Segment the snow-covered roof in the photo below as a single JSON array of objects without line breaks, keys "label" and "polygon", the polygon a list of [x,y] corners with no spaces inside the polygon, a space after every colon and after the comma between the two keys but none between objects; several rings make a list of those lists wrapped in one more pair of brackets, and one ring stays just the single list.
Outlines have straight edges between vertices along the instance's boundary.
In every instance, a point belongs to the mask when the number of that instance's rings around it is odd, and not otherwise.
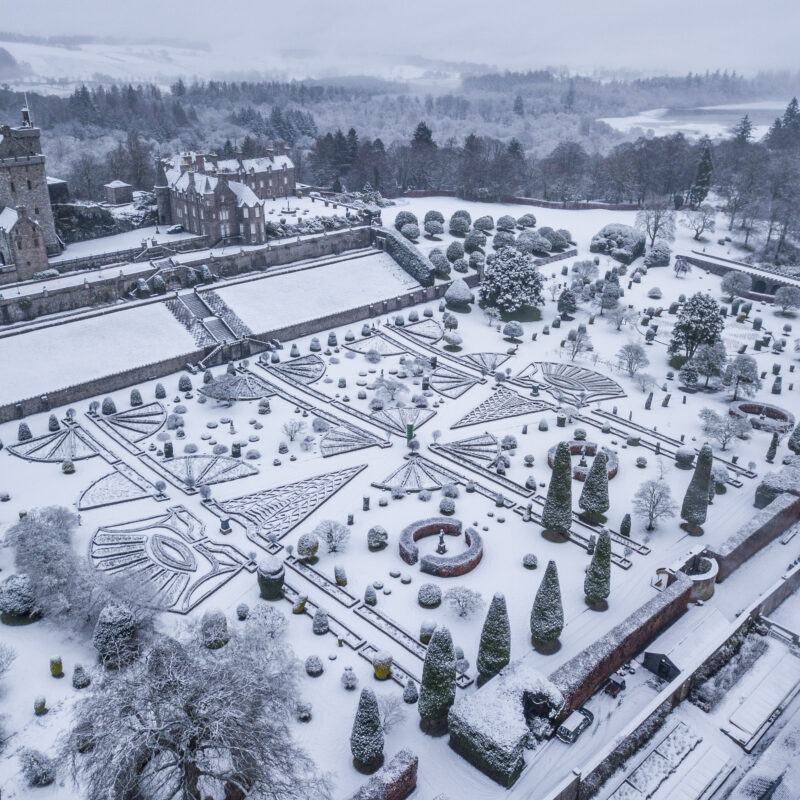
[{"label": "snow-covered roof", "polygon": [[705,606],[693,608],[658,637],[654,641],[645,651],[666,656],[680,669],[690,666],[695,653],[699,655],[708,648],[709,636],[727,627],[729,623],[723,614],[715,607]]},{"label": "snow-covered roof", "polygon": [[48,185],[55,185],[66,184],[66,180],[50,176],[46,176],[46,181]]},{"label": "snow-covered roof", "polygon": [[0,212],[0,228],[9,231],[14,227],[18,219],[18,213],[14,208],[6,207]]},{"label": "snow-covered roof", "polygon": [[172,167],[177,167],[186,160],[193,165],[202,159],[205,164],[216,163],[216,168],[220,171],[235,172],[242,168],[247,172],[264,172],[295,168],[291,158],[285,155],[266,156],[239,160],[238,158],[230,159],[215,159],[206,154],[190,151],[173,156],[168,160]]},{"label": "snow-covered roof", "polygon": [[114,180],[104,185],[104,188],[130,188],[131,184],[125,182],[120,180]]},{"label": "snow-covered roof", "polygon": [[[171,169],[166,171],[167,185],[177,191],[187,191],[190,186],[191,179],[190,175],[194,175],[195,189],[202,194],[213,193],[221,179],[215,176],[185,171],[181,173],[179,169]],[[238,206],[254,207],[263,203],[251,189],[241,182],[228,180],[227,185],[236,196]]]}]

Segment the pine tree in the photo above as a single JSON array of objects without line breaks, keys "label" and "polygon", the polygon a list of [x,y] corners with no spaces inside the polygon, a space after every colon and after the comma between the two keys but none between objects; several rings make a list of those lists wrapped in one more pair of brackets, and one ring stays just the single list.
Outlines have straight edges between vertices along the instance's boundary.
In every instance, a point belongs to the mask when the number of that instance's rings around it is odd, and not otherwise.
[{"label": "pine tree", "polygon": [[609,508],[607,455],[603,450],[598,450],[587,476],[579,500],[579,507],[583,509],[588,520],[592,522],[601,521],[603,515]]},{"label": "pine tree", "polygon": [[689,196],[689,202],[692,207],[696,207],[702,203],[706,198],[711,185],[711,181],[713,170],[710,142],[705,138],[700,160],[698,164],[694,181],[690,189]]},{"label": "pine tree", "polygon": [[383,752],[384,738],[381,724],[379,708],[375,694],[371,689],[363,688],[361,694],[352,729],[350,740],[351,750],[356,768],[363,772],[372,773],[383,763],[384,756]]},{"label": "pine tree", "polygon": [[557,309],[560,315],[564,318],[574,313],[577,309],[577,303],[575,295],[570,289],[564,289],[558,298]]},{"label": "pine tree", "polygon": [[630,537],[631,527],[631,515],[627,512],[623,517],[621,522],[619,532],[621,536]]},{"label": "pine tree", "polygon": [[706,442],[702,447],[697,459],[696,466],[681,507],[681,517],[686,523],[688,530],[693,533],[702,533],[702,524],[706,521],[709,492],[709,485],[713,460],[712,449]]},{"label": "pine tree", "polygon": [[572,521],[572,470],[569,446],[566,442],[560,442],[556,448],[553,467],[545,504],[542,514],[542,524],[545,530],[556,532],[564,536],[568,535]]},{"label": "pine tree", "polygon": [[483,683],[493,677],[504,667],[509,663],[511,642],[510,635],[510,624],[504,595],[496,592],[491,603],[481,633],[476,666],[478,671],[479,683]]},{"label": "pine tree", "polygon": [[456,661],[451,634],[446,627],[439,627],[434,632],[429,643],[424,662],[418,704],[419,713],[424,730],[435,731],[446,728],[447,714],[455,699],[456,679]]},{"label": "pine tree", "polygon": [[772,438],[767,453],[766,458],[769,463],[773,463],[773,461],[776,455],[779,441],[778,432],[773,432]]},{"label": "pine tree", "polygon": [[750,141],[753,135],[753,126],[748,114],[745,115],[734,127],[732,131],[734,141],[744,144]]},{"label": "pine tree", "polygon": [[611,542],[608,531],[604,529],[599,535],[589,568],[586,573],[584,583],[584,590],[586,601],[589,605],[594,605],[607,599],[610,593]]},{"label": "pine tree", "polygon": [[534,600],[531,614],[530,623],[532,638],[537,642],[550,642],[558,639],[563,629],[563,608],[557,570],[555,562],[550,560]]}]

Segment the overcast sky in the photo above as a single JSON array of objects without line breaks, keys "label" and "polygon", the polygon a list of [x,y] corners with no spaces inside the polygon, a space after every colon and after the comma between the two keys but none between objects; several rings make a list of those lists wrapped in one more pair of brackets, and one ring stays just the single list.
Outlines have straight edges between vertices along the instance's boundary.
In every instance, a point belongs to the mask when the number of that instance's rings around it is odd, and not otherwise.
[{"label": "overcast sky", "polygon": [[209,41],[218,53],[250,48],[252,70],[272,68],[281,61],[276,52],[285,48],[310,49],[334,66],[341,61],[351,73],[353,63],[362,62],[364,73],[383,56],[404,57],[416,55],[449,60],[476,62],[518,69],[556,65],[581,70],[604,67],[680,73],[720,68],[751,72],[761,69],[799,69],[798,38],[800,31],[800,0],[671,0],[657,3],[652,0],[386,0],[213,0],[26,0],[1,17],[0,27],[26,33],[81,33],[142,36],[178,36]]}]

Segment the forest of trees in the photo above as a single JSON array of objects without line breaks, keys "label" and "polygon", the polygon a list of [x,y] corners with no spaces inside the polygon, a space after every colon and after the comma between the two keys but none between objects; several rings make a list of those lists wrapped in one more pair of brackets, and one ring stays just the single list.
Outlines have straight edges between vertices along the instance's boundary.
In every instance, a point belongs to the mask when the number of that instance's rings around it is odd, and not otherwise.
[{"label": "forest of trees", "polygon": [[[507,195],[522,195],[563,202],[593,200],[612,202],[697,204],[698,167],[705,160],[702,197],[713,188],[725,199],[731,223],[742,230],[746,244],[755,228],[766,226],[767,239],[784,258],[800,203],[798,152],[800,148],[800,111],[793,100],[762,142],[755,139],[747,116],[724,141],[692,141],[680,134],[629,141],[596,118],[604,114],[623,114],[658,105],[731,102],[755,99],[796,84],[796,76],[772,74],[746,78],[730,73],[606,81],[543,71],[465,76],[458,92],[423,97],[409,94],[403,85],[375,79],[326,84],[319,82],[175,82],[168,91],[153,85],[82,86],[66,97],[28,94],[36,122],[44,131],[43,139],[51,173],[67,179],[76,197],[99,198],[102,183],[118,177],[141,189],[153,186],[153,157],[188,148],[212,149],[230,158],[238,145],[246,157],[259,154],[275,139],[289,143],[300,182],[356,191],[368,184],[389,196],[411,189],[453,191],[468,199],[495,200]],[[20,93],[0,87],[0,118],[15,120],[23,97]]]}]

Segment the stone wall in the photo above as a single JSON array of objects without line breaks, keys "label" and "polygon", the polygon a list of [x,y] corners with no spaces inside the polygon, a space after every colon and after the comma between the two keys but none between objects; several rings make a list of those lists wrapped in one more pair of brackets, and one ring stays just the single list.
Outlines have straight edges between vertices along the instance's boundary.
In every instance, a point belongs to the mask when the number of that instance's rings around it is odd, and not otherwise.
[{"label": "stone wall", "polygon": [[346,800],[404,800],[416,789],[418,765],[418,758],[411,750],[403,749],[396,754],[385,766],[380,769],[352,795]]},{"label": "stone wall", "polygon": [[754,516],[734,534],[718,546],[706,548],[705,554],[714,558],[720,563],[717,579],[720,583],[754,554],[781,535],[792,525],[800,519],[800,497],[785,492],[777,497]]},{"label": "stone wall", "polygon": [[[760,274],[756,275],[739,269],[742,265],[737,262],[719,259],[713,261],[705,259],[697,255],[679,256],[689,263],[715,275],[722,276],[732,271],[742,271],[753,279],[753,290],[743,293],[742,297],[762,302],[773,303],[775,291],[780,287],[787,285],[796,285],[781,275],[753,266],[753,270],[759,270]],[[756,291],[761,280],[764,284],[764,291]],[[718,263],[720,260],[726,263]]]},{"label": "stone wall", "polygon": [[648,601],[602,637],[591,644],[551,674],[548,679],[561,691],[565,699],[564,715],[583,704],[615,670],[642,650],[686,611],[693,583],[685,574],[678,572],[673,583]]}]

